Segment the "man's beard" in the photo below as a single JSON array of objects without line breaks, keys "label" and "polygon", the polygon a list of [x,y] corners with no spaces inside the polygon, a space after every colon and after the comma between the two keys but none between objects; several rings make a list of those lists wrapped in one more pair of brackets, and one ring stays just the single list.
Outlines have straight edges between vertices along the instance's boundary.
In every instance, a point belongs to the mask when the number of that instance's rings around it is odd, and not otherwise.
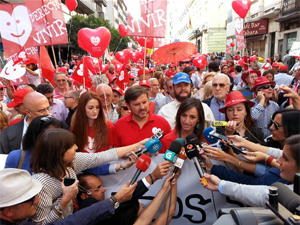
[{"label": "man's beard", "polygon": [[181,96],[175,92],[174,93],[175,97],[177,101],[181,102],[185,100],[186,99],[191,97],[191,92],[187,95],[189,96],[183,97]]}]

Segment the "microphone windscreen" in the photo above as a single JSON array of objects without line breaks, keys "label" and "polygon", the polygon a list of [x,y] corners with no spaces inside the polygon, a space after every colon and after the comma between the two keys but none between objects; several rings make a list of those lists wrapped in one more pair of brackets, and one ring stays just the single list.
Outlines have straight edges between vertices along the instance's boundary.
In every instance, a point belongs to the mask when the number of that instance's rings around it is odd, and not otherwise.
[{"label": "microphone windscreen", "polygon": [[185,148],[186,154],[189,159],[191,159],[195,157],[199,158],[197,157],[199,157],[199,152],[195,144],[191,143],[187,143],[189,144],[186,144]]},{"label": "microphone windscreen", "polygon": [[[155,139],[157,138],[153,139],[152,139],[147,142],[146,142],[145,146],[151,155],[152,154],[153,154],[159,151],[162,147],[162,145],[160,141],[158,140],[160,139]],[[148,144],[146,143],[151,142]]]},{"label": "microphone windscreen", "polygon": [[203,130],[203,132],[204,137],[207,141],[208,143],[213,144],[217,143],[218,141],[219,140],[215,138],[210,135],[210,132],[214,132],[214,129],[211,127],[209,127]]},{"label": "microphone windscreen", "polygon": [[187,144],[188,143],[192,143],[197,145],[198,144],[199,146],[199,142],[197,136],[193,133],[189,135],[186,137]]},{"label": "microphone windscreen", "polygon": [[151,163],[151,159],[150,157],[146,155],[142,155],[139,159],[136,164],[136,168],[139,169],[144,172],[148,169]]},{"label": "microphone windscreen", "polygon": [[278,202],[281,204],[292,213],[294,213],[296,212],[296,208],[300,205],[300,196],[295,193],[288,187],[284,184],[279,182],[275,182],[270,186],[274,186],[278,188]]},{"label": "microphone windscreen", "polygon": [[184,147],[185,145],[185,140],[182,138],[177,138],[174,140],[180,142],[182,146],[180,147]]},{"label": "microphone windscreen", "polygon": [[181,143],[175,140],[173,141],[172,141],[170,145],[169,150],[177,154],[179,154],[180,151],[182,146]]}]

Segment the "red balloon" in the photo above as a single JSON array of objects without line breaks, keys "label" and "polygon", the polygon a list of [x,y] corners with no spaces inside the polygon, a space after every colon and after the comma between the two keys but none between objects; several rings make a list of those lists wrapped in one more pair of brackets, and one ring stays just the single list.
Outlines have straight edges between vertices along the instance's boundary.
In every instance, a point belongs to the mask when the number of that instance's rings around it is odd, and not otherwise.
[{"label": "red balloon", "polygon": [[69,10],[70,11],[74,11],[77,7],[78,3],[77,5],[77,0],[66,0],[65,3],[67,7]]},{"label": "red balloon", "polygon": [[202,69],[206,66],[204,65],[207,65],[207,61],[205,57],[206,56],[201,55],[203,56],[200,56],[196,58],[194,58],[192,62],[194,66],[198,67],[198,68]]},{"label": "red balloon", "polygon": [[119,28],[119,32],[122,38],[124,38],[127,34],[127,30],[125,26],[126,25],[120,24],[119,23],[119,27],[117,28]]},{"label": "red balloon", "polygon": [[102,73],[106,73],[109,67],[109,64],[107,64],[102,67],[103,69],[102,68]]},{"label": "red balloon", "polygon": [[251,5],[251,1],[249,0],[233,0],[232,5],[233,10],[242,18],[245,18],[247,14],[250,9]]},{"label": "red balloon", "polygon": [[123,49],[125,50],[120,51],[115,54],[115,58],[120,62],[124,64],[128,63],[130,58],[130,54],[128,50],[127,49]]},{"label": "red balloon", "polygon": [[245,60],[241,59],[236,63],[243,67],[244,63],[244,61]]},{"label": "red balloon", "polygon": [[140,54],[141,56],[140,52],[136,51],[130,53],[130,57],[133,62],[137,63],[140,58]]},{"label": "red balloon", "polygon": [[[139,54],[139,58],[142,60],[144,60],[145,52],[145,48],[143,48],[139,51],[137,51],[141,54]],[[147,49],[146,52],[147,54]]]},{"label": "red balloon", "polygon": [[257,60],[257,56],[255,55],[250,57],[250,62],[253,62]]},{"label": "red balloon", "polygon": [[112,55],[115,53],[111,52],[109,54],[110,56],[114,56]]},{"label": "red balloon", "polygon": [[139,39],[139,37],[134,37],[134,41],[138,41]]},{"label": "red balloon", "polygon": [[88,52],[95,57],[101,57],[108,46],[110,42],[111,38],[111,34],[109,30],[105,27],[100,27],[95,29],[85,28],[80,29],[78,33],[78,43],[81,48]]},{"label": "red balloon", "polygon": [[[151,48],[149,49],[153,48],[154,44],[154,38],[147,38],[146,44],[146,48]],[[139,38],[138,41],[139,44],[143,47],[145,47],[145,38]]]},{"label": "red balloon", "polygon": [[230,44],[231,47],[234,47],[235,45],[234,41],[233,43],[232,41]]}]

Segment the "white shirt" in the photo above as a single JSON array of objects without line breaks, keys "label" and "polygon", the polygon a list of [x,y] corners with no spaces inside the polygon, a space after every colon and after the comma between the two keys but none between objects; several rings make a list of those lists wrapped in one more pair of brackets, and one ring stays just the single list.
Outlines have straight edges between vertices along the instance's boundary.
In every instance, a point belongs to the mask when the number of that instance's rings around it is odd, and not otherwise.
[{"label": "white shirt", "polygon": [[[163,106],[159,111],[157,115],[164,117],[169,123],[171,127],[172,131],[175,128],[176,116],[178,109],[180,105],[180,102],[175,99],[175,100]],[[205,126],[204,128],[210,127],[211,126],[211,122],[216,120],[215,119],[214,116],[211,110],[208,106],[207,104],[201,102],[204,110],[205,122]]]}]

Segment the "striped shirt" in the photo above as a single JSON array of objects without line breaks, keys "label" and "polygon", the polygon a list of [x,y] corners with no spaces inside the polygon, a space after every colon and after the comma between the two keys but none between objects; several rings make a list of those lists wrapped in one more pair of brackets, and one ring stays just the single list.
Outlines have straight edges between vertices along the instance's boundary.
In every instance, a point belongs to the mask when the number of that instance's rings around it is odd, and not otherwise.
[{"label": "striped shirt", "polygon": [[[51,222],[56,222],[73,213],[73,205],[72,200],[68,205],[62,217],[59,216],[55,213],[54,206],[60,203],[62,196],[61,182],[55,178],[45,173],[37,173],[33,175],[33,179],[34,178],[42,183],[43,187],[38,196],[41,199],[37,205],[37,209],[36,213],[32,219],[35,224],[47,224]],[[115,148],[103,152],[97,153],[88,153],[90,154],[82,153],[76,153],[76,157],[74,161],[74,169],[68,166],[66,173],[66,177],[74,178],[77,179],[76,174],[84,170],[98,166],[118,159],[118,155]]]},{"label": "striped shirt", "polygon": [[251,114],[254,120],[255,120],[255,124],[262,129],[265,138],[271,135],[271,131],[269,129],[268,125],[270,124],[271,120],[271,115],[273,115],[279,108],[278,104],[273,101],[269,100],[266,107],[261,106],[258,99],[252,99],[251,102],[252,100],[255,104],[251,109]]}]

